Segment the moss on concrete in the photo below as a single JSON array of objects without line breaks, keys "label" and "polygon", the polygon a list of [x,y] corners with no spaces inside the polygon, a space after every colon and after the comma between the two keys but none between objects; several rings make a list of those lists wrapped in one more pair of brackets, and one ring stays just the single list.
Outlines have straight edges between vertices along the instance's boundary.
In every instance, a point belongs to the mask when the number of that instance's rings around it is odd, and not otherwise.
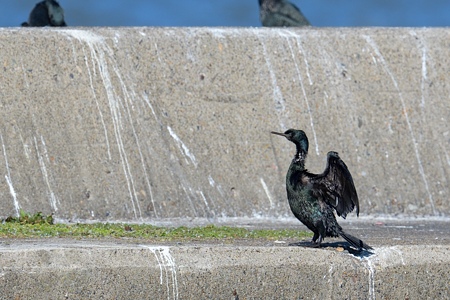
[{"label": "moss on concrete", "polygon": [[262,229],[252,230],[236,227],[210,225],[199,227],[162,227],[145,224],[103,223],[85,224],[55,224],[52,216],[45,216],[40,213],[32,215],[21,211],[19,217],[9,217],[3,221],[0,227],[0,238],[36,238],[53,237],[76,238],[128,238],[147,239],[164,241],[185,240],[195,239],[200,240],[223,239],[266,239],[270,240],[283,239],[298,239],[312,236],[309,232],[290,229],[273,230],[267,229]]}]

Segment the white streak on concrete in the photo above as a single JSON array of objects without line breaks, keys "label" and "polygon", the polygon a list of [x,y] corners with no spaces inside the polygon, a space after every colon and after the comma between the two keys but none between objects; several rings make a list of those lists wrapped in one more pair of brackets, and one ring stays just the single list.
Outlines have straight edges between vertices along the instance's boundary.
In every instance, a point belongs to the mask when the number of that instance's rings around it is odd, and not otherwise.
[{"label": "white streak on concrete", "polygon": [[142,96],[144,100],[151,110],[157,122],[161,125],[162,125],[162,124],[157,116],[153,107],[147,95],[144,92],[143,96]]},{"label": "white streak on concrete", "polygon": [[260,181],[267,196],[269,200],[270,204],[270,208],[273,208],[274,207],[274,203],[273,198],[263,178],[261,176]]},{"label": "white streak on concrete", "polygon": [[20,131],[21,130],[18,130],[21,141],[24,149],[24,153],[29,163],[31,161],[30,158],[30,149],[28,144],[26,144]]},{"label": "white streak on concrete", "polygon": [[27,76],[27,72],[28,73],[26,69],[23,64],[23,61],[21,61],[22,70],[24,78],[24,81],[27,88],[29,88],[29,84]]},{"label": "white streak on concrete", "polygon": [[160,64],[161,62],[162,64],[162,61],[159,54],[157,43],[154,43],[156,52],[157,58]]},{"label": "white streak on concrete", "polygon": [[314,127],[314,123],[312,113],[307,96],[305,88],[304,89],[303,79],[301,75],[293,49],[291,44],[289,38],[285,38],[288,44],[295,67],[302,91],[304,98],[305,104],[306,104],[309,116],[311,128],[313,134],[315,145],[316,154],[319,156],[319,149],[316,132]]},{"label": "white streak on concrete", "polygon": [[374,300],[376,299],[375,290],[375,271],[373,267],[372,262],[370,259],[367,259],[367,265],[369,272],[369,295],[368,299]]},{"label": "white streak on concrete", "polygon": [[43,154],[44,154],[48,164],[49,163],[50,163],[49,157],[48,155],[48,151],[46,146],[45,141],[42,135],[41,138],[41,142],[44,150]]},{"label": "white streak on concrete", "polygon": [[122,116],[120,111],[121,107],[120,98],[116,96],[114,88],[108,68],[107,56],[113,63],[114,60],[113,52],[106,43],[105,38],[101,36],[86,30],[61,30],[61,32],[68,36],[75,38],[84,43],[89,47],[93,64],[94,76],[96,70],[95,65],[97,65],[106,92],[114,130],[115,136],[120,158],[130,197],[135,218],[142,218],[142,214],[137,197],[133,178],[124,144],[122,138],[121,130],[123,130],[124,126],[122,122]]},{"label": "white streak on concrete", "polygon": [[183,183],[181,183],[181,187],[182,187],[189,201],[189,203],[196,218],[197,216],[198,218],[198,213],[196,209],[192,200],[191,195],[188,191]]},{"label": "white streak on concrete", "polygon": [[308,64],[306,53],[301,43],[301,41],[300,36],[291,32],[290,33],[296,38],[297,46],[300,50],[302,54],[303,59],[305,64],[305,68],[306,72],[309,82],[310,85],[313,85],[313,83],[312,79],[310,75],[309,68],[309,62]]},{"label": "white streak on concrete", "polygon": [[334,282],[333,273],[333,264],[330,264],[329,270],[328,271],[328,275],[325,275],[324,274],[324,279],[328,276],[328,278],[327,282],[329,283],[328,292],[328,299],[333,299],[333,295],[334,295],[333,291],[334,287],[333,280]]},{"label": "white streak on concrete", "polygon": [[188,157],[194,166],[197,167],[197,162],[195,157],[184,143],[175,133],[170,126],[167,126],[167,128],[170,134],[175,141],[181,152],[184,154],[185,158],[186,161],[189,165],[189,161],[186,158],[187,157]]},{"label": "white streak on concrete", "polygon": [[215,187],[215,182],[213,178],[210,176],[212,175],[208,175],[209,184],[213,187]]},{"label": "white streak on concrete", "polygon": [[[215,218],[215,211],[214,209],[210,209],[206,198],[203,192],[201,191],[199,191],[200,194],[208,210],[208,213],[212,214]],[[215,206],[213,201],[214,200],[210,199],[212,205]]]},{"label": "white streak on concrete", "polygon": [[279,121],[280,126],[283,131],[287,129],[285,124],[281,117],[282,115],[286,110],[285,101],[282,94],[281,90],[278,85],[275,73],[272,66],[264,41],[260,40],[263,48],[263,53],[269,73],[272,84],[273,90],[273,98],[275,105],[275,109],[277,113]]},{"label": "white streak on concrete", "polygon": [[[107,147],[108,159],[110,160],[112,159],[109,141],[108,133],[102,112],[97,98],[95,89],[93,84],[93,80],[91,72],[87,58],[84,48],[83,49],[84,58],[89,77],[91,90],[93,95],[100,118],[102,124],[105,137],[105,139]],[[95,64],[93,61],[93,65],[92,68],[95,72]],[[91,58],[93,59],[92,55]]]},{"label": "white streak on concrete", "polygon": [[325,106],[328,107],[328,102],[327,101],[329,98],[329,96],[327,92],[325,90],[324,93],[325,97],[324,100]]},{"label": "white streak on concrete", "polygon": [[416,31],[412,30],[411,29],[410,34],[415,37],[418,41],[419,46],[422,52],[422,68],[421,89],[421,107],[424,108],[425,106],[425,92],[424,94],[426,79],[427,81],[427,50],[426,46],[422,40],[418,37]]},{"label": "white streak on concrete", "polygon": [[57,203],[58,202],[50,184],[49,178],[47,170],[44,159],[43,158],[39,151],[38,143],[36,138],[34,135],[35,148],[37,153],[39,165],[40,165],[41,172],[43,176],[44,182],[46,183],[49,195],[49,202],[52,209],[52,210],[56,212],[58,210]]},{"label": "white streak on concrete", "polygon": [[13,185],[8,162],[7,156],[6,149],[2,135],[0,135],[5,162],[7,173],[5,176],[5,178],[9,187],[10,193],[13,199],[13,203],[17,217],[19,216],[20,208],[19,201],[18,203],[17,197],[17,193],[16,193]]},{"label": "white streak on concrete", "polygon": [[[19,216],[20,206],[17,199],[17,194],[14,189],[11,179],[8,175],[5,175],[5,178],[9,187],[10,193],[13,198],[13,203],[17,218]],[[9,173],[9,170],[8,171]]]},{"label": "white streak on concrete", "polygon": [[[140,246],[149,250],[153,253],[156,259],[158,265],[160,269],[160,285],[163,285],[163,280],[165,275],[167,294],[168,299],[179,299],[176,264],[174,259],[170,253],[170,247],[166,246],[152,246],[140,245]],[[163,275],[163,268],[165,270]],[[171,286],[170,288],[169,283]]]},{"label": "white streak on concrete", "polygon": [[426,47],[423,46],[422,49],[422,70],[421,89],[421,104],[422,108],[425,107],[425,92],[424,94],[426,79],[427,81],[427,51]]},{"label": "white streak on concrete", "polygon": [[[204,216],[208,217],[210,210],[208,203],[206,202],[206,198],[203,197],[203,199],[206,205],[207,211],[204,206],[200,206],[203,211]],[[189,190],[191,194],[194,199],[197,199],[199,193],[198,191],[194,191],[190,186],[189,189]]]},{"label": "white streak on concrete", "polygon": [[370,36],[364,36],[367,42],[372,48],[380,61],[385,71],[390,77],[399,95],[405,117],[409,130],[411,136],[412,142],[419,168],[419,172],[424,182],[425,187],[428,194],[433,214],[436,215],[436,211],[432,194],[431,194],[428,183],[420,156],[419,150],[417,144],[418,144],[410,121],[408,112],[402,93],[394,76],[390,70],[384,58],[380,52],[375,42],[371,38]]},{"label": "white streak on concrete", "polygon": [[[129,118],[133,133],[137,146],[140,157],[141,163],[143,169],[146,182],[150,195],[151,200],[154,210],[155,215],[158,219],[158,214],[156,208],[155,202],[153,196],[152,188],[150,182],[144,157],[142,151],[138,135],[137,134],[133,123],[133,119],[130,108],[128,104],[128,101],[124,101],[126,110]],[[119,79],[124,95],[130,102],[131,108],[133,108],[131,100],[133,97],[129,93],[126,85],[123,81],[119,71],[116,67],[114,67],[116,74]],[[133,188],[135,195],[136,200],[138,199],[136,192],[134,188],[134,180],[133,182]],[[136,201],[139,211],[141,211],[139,201]]]}]

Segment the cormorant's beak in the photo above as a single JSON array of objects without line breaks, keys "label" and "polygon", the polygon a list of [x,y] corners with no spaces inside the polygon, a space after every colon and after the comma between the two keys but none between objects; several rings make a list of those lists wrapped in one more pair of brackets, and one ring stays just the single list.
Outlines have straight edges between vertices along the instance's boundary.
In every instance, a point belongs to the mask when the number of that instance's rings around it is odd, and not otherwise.
[{"label": "cormorant's beak", "polygon": [[288,136],[286,134],[277,132],[271,131],[272,134],[283,136],[283,137],[288,138]]}]

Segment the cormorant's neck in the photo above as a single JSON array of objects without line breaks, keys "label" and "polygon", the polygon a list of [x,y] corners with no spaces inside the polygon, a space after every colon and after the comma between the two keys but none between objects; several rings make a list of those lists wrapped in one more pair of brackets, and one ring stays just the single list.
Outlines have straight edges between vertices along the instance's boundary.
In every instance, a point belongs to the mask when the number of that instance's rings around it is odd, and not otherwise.
[{"label": "cormorant's neck", "polygon": [[301,169],[299,170],[304,170],[305,168],[305,161],[307,154],[307,152],[299,146],[297,144],[297,150],[292,162],[293,167],[294,165]]}]

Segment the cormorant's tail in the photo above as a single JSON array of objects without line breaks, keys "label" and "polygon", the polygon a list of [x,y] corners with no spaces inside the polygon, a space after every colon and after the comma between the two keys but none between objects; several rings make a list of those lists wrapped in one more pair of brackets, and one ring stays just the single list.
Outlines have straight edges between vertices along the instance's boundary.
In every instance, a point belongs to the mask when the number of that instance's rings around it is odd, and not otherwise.
[{"label": "cormorant's tail", "polygon": [[346,233],[342,230],[339,233],[348,243],[359,251],[363,250],[361,249],[369,250],[374,249],[368,245],[358,238]]}]

